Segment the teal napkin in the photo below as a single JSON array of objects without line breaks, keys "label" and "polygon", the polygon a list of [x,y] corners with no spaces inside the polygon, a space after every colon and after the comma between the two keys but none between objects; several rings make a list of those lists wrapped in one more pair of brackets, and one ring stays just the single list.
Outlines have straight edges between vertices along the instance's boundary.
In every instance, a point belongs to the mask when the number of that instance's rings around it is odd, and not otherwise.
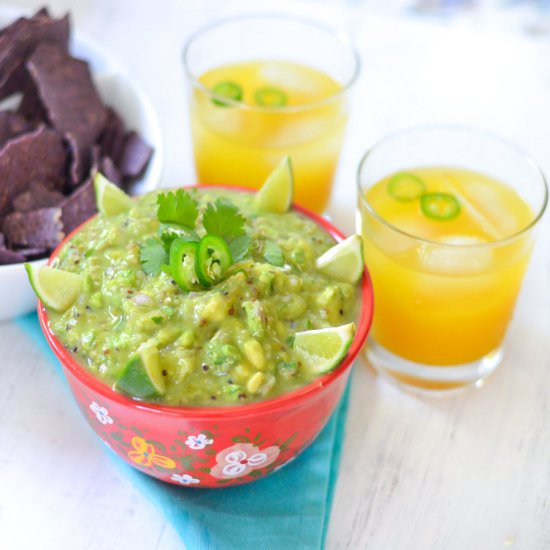
[{"label": "teal napkin", "polygon": [[[304,550],[324,548],[331,505],[341,452],[349,390],[349,386],[340,405],[314,443],[294,461],[272,475],[247,485],[217,489],[188,489],[160,482],[134,469],[110,451],[108,453],[116,464],[149,499],[157,505],[177,531],[188,550],[271,550]],[[45,353],[56,370],[61,374],[61,366],[47,344],[40,328],[36,314],[20,317],[17,322],[37,347]]]}]

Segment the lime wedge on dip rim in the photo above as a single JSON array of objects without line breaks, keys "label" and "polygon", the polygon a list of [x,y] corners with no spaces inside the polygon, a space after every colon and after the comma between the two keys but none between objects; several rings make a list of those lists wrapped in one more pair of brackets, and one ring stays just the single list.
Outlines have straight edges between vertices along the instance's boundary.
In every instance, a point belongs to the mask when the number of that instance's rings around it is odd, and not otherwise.
[{"label": "lime wedge on dip rim", "polygon": [[68,309],[74,302],[83,289],[84,281],[84,276],[48,266],[37,266],[26,262],[25,268],[32,287],[36,295],[45,306],[58,312],[62,312]]},{"label": "lime wedge on dip rim", "polygon": [[123,191],[104,177],[101,173],[97,172],[94,178],[94,184],[97,208],[100,213],[106,216],[112,216],[127,211],[133,207],[134,203],[132,199]]},{"label": "lime wedge on dip rim", "polygon": [[254,204],[259,211],[269,212],[281,214],[288,211],[292,203],[293,198],[294,182],[291,160],[289,156],[285,156],[268,177],[261,188],[256,194],[254,198]]},{"label": "lime wedge on dip rim", "polygon": [[354,235],[341,242],[331,248],[316,260],[317,269],[324,274],[338,280],[352,284],[357,283],[363,274],[364,266],[362,243],[362,238],[358,235]]},{"label": "lime wedge on dip rim", "polygon": [[300,332],[296,333],[294,341],[294,349],[301,359],[305,367],[313,372],[320,374],[329,372],[337,366],[346,354],[352,343],[355,333],[355,323],[349,323],[349,324],[321,329]]}]

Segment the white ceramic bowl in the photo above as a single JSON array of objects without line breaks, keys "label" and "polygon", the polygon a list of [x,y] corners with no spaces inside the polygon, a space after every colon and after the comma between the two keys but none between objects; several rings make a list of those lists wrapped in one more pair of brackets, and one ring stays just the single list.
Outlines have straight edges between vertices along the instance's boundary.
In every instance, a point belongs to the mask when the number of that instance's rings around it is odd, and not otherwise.
[{"label": "white ceramic bowl", "polygon": [[[163,146],[159,122],[151,103],[138,84],[127,75],[124,69],[113,56],[94,41],[73,29],[71,36],[71,54],[89,62],[96,85],[105,103],[115,109],[123,119],[127,128],[138,132],[154,149],[154,155],[143,178],[133,187],[133,192],[137,194],[155,189],[160,181],[163,162]],[[28,313],[36,308],[36,298],[28,281],[23,263],[0,266],[0,322]],[[24,13],[12,7],[0,6],[0,27],[2,28]],[[39,265],[47,263],[45,259],[32,262]]]}]

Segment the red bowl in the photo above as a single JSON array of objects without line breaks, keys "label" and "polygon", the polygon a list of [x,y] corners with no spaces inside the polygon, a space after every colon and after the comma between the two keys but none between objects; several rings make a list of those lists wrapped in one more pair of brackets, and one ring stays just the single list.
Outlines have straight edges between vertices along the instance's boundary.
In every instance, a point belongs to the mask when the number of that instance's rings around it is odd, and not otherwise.
[{"label": "red bowl", "polygon": [[[47,310],[38,302],[38,317],[47,341],[60,361],[76,401],[89,424],[108,447],[132,466],[151,476],[167,482],[196,487],[222,487],[247,483],[271,473],[291,460],[312,443],[327,422],[343,394],[353,363],[365,341],[371,324],[373,309],[372,285],[366,269],[362,279],[362,305],[355,338],[348,352],[336,369],[301,388],[266,401],[236,406],[208,407],[176,407],[139,402],[120,394],[94,377],[76,361],[51,330]],[[299,206],[294,206],[295,210],[311,219],[339,242],[345,236],[325,219]],[[67,240],[68,241],[82,226],[68,236],[53,253],[49,261],[54,259]]]}]

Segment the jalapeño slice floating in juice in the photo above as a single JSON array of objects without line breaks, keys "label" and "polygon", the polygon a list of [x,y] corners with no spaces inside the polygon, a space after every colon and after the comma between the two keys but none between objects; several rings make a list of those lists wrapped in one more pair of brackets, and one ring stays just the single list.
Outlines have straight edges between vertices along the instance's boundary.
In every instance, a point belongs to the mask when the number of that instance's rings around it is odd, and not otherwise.
[{"label": "jalape\u00f1o slice floating in juice", "polygon": [[407,202],[418,198],[426,191],[426,186],[423,180],[414,174],[407,172],[399,172],[390,178],[388,185],[388,191],[391,196],[397,200]]},{"label": "jalape\u00f1o slice floating in juice", "polygon": [[420,202],[422,213],[427,217],[434,220],[443,221],[450,220],[457,217],[460,212],[460,204],[456,197],[449,193],[436,192],[432,193],[425,193],[420,198]]},{"label": "jalape\u00f1o slice floating in juice", "polygon": [[[241,101],[243,97],[243,93],[242,89],[240,85],[234,82],[230,81],[225,81],[217,84],[212,88],[212,92],[216,95],[224,97],[234,101]],[[222,100],[218,99],[212,99],[213,103],[218,106],[227,107],[228,103]]]},{"label": "jalape\u00f1o slice floating in juice", "polygon": [[264,87],[257,90],[254,95],[256,103],[261,106],[272,107],[281,107],[287,104],[287,94],[282,90],[278,88],[272,87]]}]

